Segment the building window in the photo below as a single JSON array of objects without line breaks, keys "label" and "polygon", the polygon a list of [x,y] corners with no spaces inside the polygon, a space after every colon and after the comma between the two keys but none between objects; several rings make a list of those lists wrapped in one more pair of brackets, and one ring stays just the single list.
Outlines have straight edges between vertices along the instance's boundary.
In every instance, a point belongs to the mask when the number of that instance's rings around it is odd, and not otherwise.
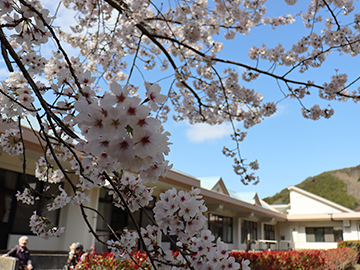
[{"label": "building window", "polygon": [[[108,190],[104,188],[100,189],[98,212],[103,216],[105,220],[104,220],[98,215],[97,220],[96,233],[99,235],[101,240],[105,242],[110,239],[115,239],[108,227],[108,223],[114,231],[120,236],[123,229],[127,229],[130,231],[136,231],[137,229],[136,225],[133,222],[130,215],[126,211],[119,208],[114,205],[112,196],[108,195]],[[148,225],[152,225],[153,214],[152,209],[155,207],[156,197],[153,197],[153,199],[147,206],[140,209],[131,214],[134,216],[136,222],[139,226],[144,228]],[[103,244],[99,242],[96,242],[95,247],[97,251],[106,251],[108,246]],[[140,241],[137,249],[141,249]]]},{"label": "building window", "polygon": [[[34,176],[2,169],[0,169],[0,249],[5,248],[9,234],[27,234],[29,235],[34,234],[30,231],[29,224],[29,219],[35,210],[39,215],[46,217],[55,224],[58,224],[59,218],[60,210],[52,211],[47,211],[47,204],[51,202],[51,194],[55,194],[59,193],[58,188],[59,184],[50,184],[38,181]],[[26,186],[45,196],[40,200],[36,200],[34,205],[28,205],[16,200],[16,194],[17,190],[23,191]],[[48,186],[50,187],[45,192],[44,188]]]},{"label": "building window", "polygon": [[264,234],[265,240],[275,240],[275,226],[273,225],[264,224]]},{"label": "building window", "polygon": [[233,219],[230,217],[226,217],[209,213],[209,228],[212,232],[215,237],[216,238],[221,237],[222,240],[227,243],[232,243],[233,241]]},{"label": "building window", "polygon": [[[59,184],[48,184],[44,182],[40,182],[38,179],[33,176],[27,175],[26,177],[22,174],[18,174],[18,180],[20,183],[20,191],[24,190],[28,185],[36,191],[45,196],[40,200],[36,200],[34,205],[28,205],[23,203],[19,201],[16,202],[14,222],[12,228],[12,233],[19,234],[34,234],[30,231],[29,222],[30,218],[33,214],[35,210],[38,215],[48,218],[52,222],[57,225],[59,220],[60,209],[53,211],[47,211],[47,204],[51,203],[51,195],[60,193],[58,189]],[[48,190],[44,191],[44,186],[49,186]]]},{"label": "building window", "polygon": [[257,240],[257,223],[255,222],[244,220],[242,221],[241,230],[241,242],[244,243],[245,243],[246,240]]},{"label": "building window", "polygon": [[306,241],[309,242],[337,242],[343,240],[343,232],[342,227],[306,227]]}]

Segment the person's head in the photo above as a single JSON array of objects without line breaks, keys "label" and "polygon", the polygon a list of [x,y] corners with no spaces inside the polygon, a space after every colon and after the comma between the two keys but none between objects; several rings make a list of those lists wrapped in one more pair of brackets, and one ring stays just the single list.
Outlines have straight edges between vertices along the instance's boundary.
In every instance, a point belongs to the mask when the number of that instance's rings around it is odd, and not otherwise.
[{"label": "person's head", "polygon": [[78,254],[82,252],[83,250],[83,245],[81,243],[77,242],[76,244],[75,242],[75,253]]},{"label": "person's head", "polygon": [[18,241],[19,241],[19,245],[22,247],[26,247],[26,246],[28,242],[28,237],[26,236],[21,236]]}]

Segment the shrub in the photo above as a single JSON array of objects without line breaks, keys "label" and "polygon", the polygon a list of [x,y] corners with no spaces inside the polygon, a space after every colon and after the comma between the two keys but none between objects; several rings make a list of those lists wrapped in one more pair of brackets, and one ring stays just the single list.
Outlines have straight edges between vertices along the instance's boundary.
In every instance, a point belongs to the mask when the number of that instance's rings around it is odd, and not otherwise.
[{"label": "shrub", "polygon": [[357,252],[350,248],[337,248],[339,249],[323,250],[307,250],[285,251],[268,251],[260,252],[238,251],[231,252],[230,255],[234,257],[237,262],[241,263],[241,259],[249,259],[251,270],[260,270],[264,269],[271,270],[275,270],[279,269],[284,270],[298,270],[302,269],[311,270],[315,270],[340,269],[338,270],[347,269],[355,265],[357,261]]},{"label": "shrub", "polygon": [[340,241],[337,243],[337,247],[339,248],[343,248],[348,247],[352,248],[358,251],[360,251],[360,240],[351,240],[349,241]]},{"label": "shrub", "polygon": [[350,241],[339,241],[337,244],[338,248],[343,248],[348,247],[353,249],[357,251],[357,254],[358,258],[357,262],[360,263],[360,240],[352,240]]},{"label": "shrub", "polygon": [[100,254],[94,251],[87,253],[85,258],[77,267],[77,269],[82,270],[104,270],[102,269],[111,270],[133,270],[137,269],[150,270],[151,266],[147,259],[147,255],[139,251],[131,254],[132,259],[120,260],[114,258],[114,254],[108,252],[104,252]]},{"label": "shrub", "polygon": [[323,256],[325,259],[325,264],[328,268],[325,269],[350,269],[356,265],[358,260],[358,251],[351,248],[345,247],[340,248],[327,250],[323,250],[322,252]]},{"label": "shrub", "polygon": [[137,251],[136,253],[131,254],[131,255],[134,260],[130,259],[125,260],[121,262],[119,268],[116,269],[132,270],[139,269],[146,270],[150,270],[152,267],[150,263],[147,259],[148,259],[148,257],[146,253],[142,253],[141,251]]},{"label": "shrub", "polygon": [[239,263],[243,259],[249,259],[251,269],[254,270],[268,269],[271,270],[282,269],[287,270],[294,269],[320,269],[325,263],[323,257],[319,256],[320,251],[316,250],[308,250],[304,251],[275,251],[253,252],[231,252],[229,256],[234,256]]},{"label": "shrub", "polygon": [[118,267],[120,263],[120,261],[115,259],[113,254],[109,252],[104,252],[100,254],[94,251],[92,251],[88,253],[87,254],[83,260],[79,265],[77,265],[76,269],[97,270],[107,269],[112,270],[118,269]]}]

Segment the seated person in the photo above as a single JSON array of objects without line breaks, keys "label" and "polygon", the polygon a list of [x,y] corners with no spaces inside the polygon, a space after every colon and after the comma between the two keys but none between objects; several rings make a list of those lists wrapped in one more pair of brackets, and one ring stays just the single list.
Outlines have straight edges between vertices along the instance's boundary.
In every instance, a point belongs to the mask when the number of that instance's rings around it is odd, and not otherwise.
[{"label": "seated person", "polygon": [[69,255],[67,261],[68,265],[73,269],[76,265],[82,261],[82,260],[86,255],[87,254],[83,252],[83,246],[82,244],[77,242],[78,243],[73,243],[70,247],[69,245],[70,250]]},{"label": "seated person", "polygon": [[23,236],[19,238],[19,244],[15,246],[7,253],[1,256],[5,257],[9,257],[7,256],[18,258],[19,262],[19,270],[32,270],[33,268],[32,263],[30,259],[30,252],[26,246],[28,242],[28,238],[27,236]]}]

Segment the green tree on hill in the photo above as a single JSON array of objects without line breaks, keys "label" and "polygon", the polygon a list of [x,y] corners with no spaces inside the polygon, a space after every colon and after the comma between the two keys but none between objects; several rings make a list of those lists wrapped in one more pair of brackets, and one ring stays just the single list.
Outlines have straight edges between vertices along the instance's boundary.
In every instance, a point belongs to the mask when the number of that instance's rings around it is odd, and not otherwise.
[{"label": "green tree on hill", "polygon": [[[347,187],[344,181],[338,178],[333,176],[330,172],[326,172],[321,174],[314,177],[310,177],[295,186],[317,195],[341,205],[351,209],[355,209],[359,204],[357,200],[354,197],[347,194]],[[290,203],[289,190],[284,189],[280,192],[275,194],[274,196],[265,198],[264,201],[270,204],[285,204]]]}]

